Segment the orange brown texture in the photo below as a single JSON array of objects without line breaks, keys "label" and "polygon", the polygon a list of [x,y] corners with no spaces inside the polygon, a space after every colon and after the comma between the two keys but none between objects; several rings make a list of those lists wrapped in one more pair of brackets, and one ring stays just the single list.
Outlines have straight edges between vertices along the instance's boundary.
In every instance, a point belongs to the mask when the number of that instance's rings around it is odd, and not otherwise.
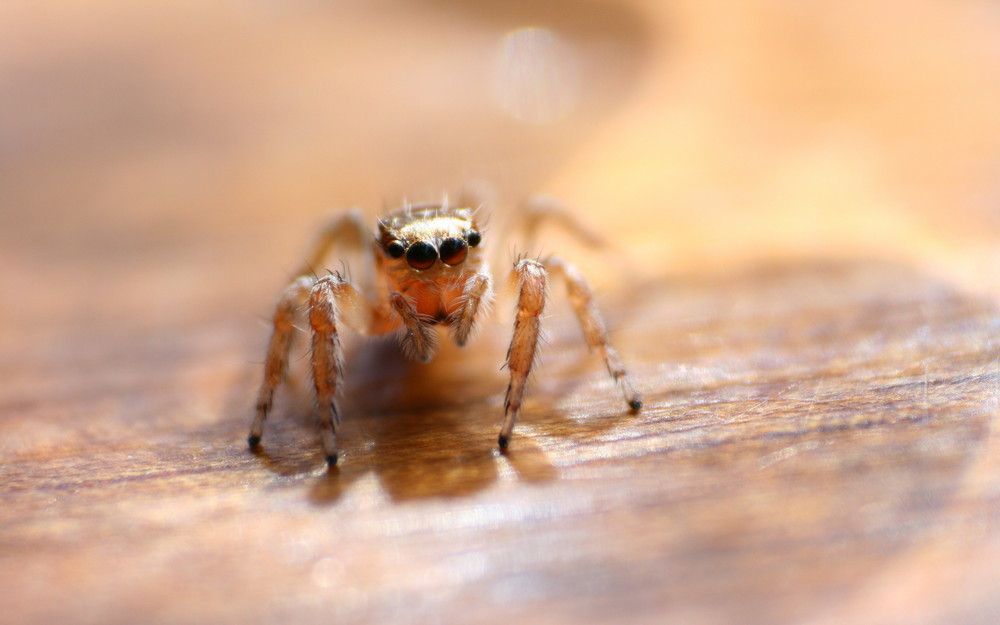
[{"label": "orange brown texture", "polygon": [[[45,2],[0,4],[0,600],[4,623],[338,622],[591,623],[946,623],[996,620],[998,565],[998,292],[997,215],[1000,173],[1000,16],[992,2],[567,2],[143,2]],[[646,407],[630,414],[596,355],[588,355],[561,287],[552,288],[542,324],[547,333],[508,456],[494,450],[503,410],[503,357],[512,319],[510,299],[497,303],[497,321],[461,350],[445,344],[432,366],[407,362],[391,343],[365,343],[346,333],[341,468],[327,473],[317,444],[303,359],[293,359],[290,385],[279,392],[264,451],[253,455],[244,445],[272,306],[326,211],[358,205],[373,216],[404,201],[435,201],[467,180],[490,182],[499,218],[525,193],[544,191],[566,200],[613,247],[595,254],[551,229],[537,240],[542,252],[561,254],[591,279],[615,346],[636,377]],[[521,41],[560,43],[549,70],[568,87],[547,123],[520,122],[496,94],[523,96],[500,52]]]}]

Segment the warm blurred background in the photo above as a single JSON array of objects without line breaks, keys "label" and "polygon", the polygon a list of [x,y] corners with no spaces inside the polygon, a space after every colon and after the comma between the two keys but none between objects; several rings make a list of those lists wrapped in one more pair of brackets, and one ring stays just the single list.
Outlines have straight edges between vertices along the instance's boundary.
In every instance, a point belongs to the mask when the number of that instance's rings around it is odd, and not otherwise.
[{"label": "warm blurred background", "polygon": [[[612,322],[629,319],[628,299],[615,285],[709,284],[761,268],[824,261],[900,266],[968,297],[986,297],[988,311],[1000,290],[1000,5],[989,0],[802,3],[790,0],[463,2],[451,0],[155,2],[15,2],[0,3],[0,454],[7,473],[9,518],[0,513],[0,594],[20,618],[91,622],[202,622],[231,614],[215,605],[183,601],[191,582],[175,581],[177,608],[163,609],[153,588],[139,587],[119,598],[91,569],[118,556],[93,544],[115,533],[102,523],[130,506],[126,499],[65,527],[48,515],[75,517],[78,509],[60,498],[100,468],[103,449],[119,449],[104,468],[139,477],[146,471],[197,471],[197,455],[155,456],[135,466],[128,459],[207,435],[220,451],[212,466],[258,467],[239,444],[256,378],[255,360],[267,333],[260,322],[321,217],[332,209],[358,205],[373,213],[408,199],[436,198],[470,183],[486,190],[501,215],[532,191],[556,194],[617,245],[618,264],[580,257],[605,292]],[[926,587],[944,588],[927,619],[967,614],[984,623],[1000,618],[985,586],[965,582],[998,573],[985,558],[968,565],[938,540],[920,560],[931,577],[909,576],[910,568],[889,557],[855,587],[841,579],[768,614],[819,623],[836,603],[845,622],[914,622],[904,607]],[[158,537],[137,561],[159,581],[173,544]],[[993,508],[975,526],[983,534],[981,553],[1000,553]],[[214,577],[232,572],[236,556],[222,549],[197,574]],[[656,402],[656,356],[649,350],[632,350]],[[690,604],[672,603],[678,615],[702,615],[716,595],[706,590]],[[264,613],[302,623],[312,613],[289,603]],[[44,605],[63,591],[78,614]],[[259,497],[260,476],[249,473],[235,480]],[[351,594],[362,618],[386,614]],[[997,319],[985,313],[977,329],[992,337]],[[289,448],[311,439],[299,430],[281,440]],[[567,612],[540,610],[539,621],[561,622]],[[996,491],[979,483],[976,501],[995,501]],[[754,588],[734,583],[717,591],[736,595]],[[325,579],[326,560],[311,569],[312,581]],[[168,521],[131,510],[149,527]],[[43,543],[56,546],[33,562],[34,550]],[[996,449],[977,443],[975,453],[989,458]],[[298,517],[301,528],[312,523],[308,506]],[[995,461],[980,478],[993,485]],[[238,588],[220,594],[244,602]],[[648,307],[643,318],[669,317]],[[315,476],[302,468],[303,489]]]},{"label": "warm blurred background", "polygon": [[7,225],[2,232],[3,290],[26,294],[1,314],[18,324],[54,312],[30,284],[84,270],[86,294],[75,292],[79,315],[122,286],[146,290],[135,314],[154,315],[182,303],[204,309],[223,279],[266,294],[283,275],[262,248],[290,258],[323,210],[353,204],[377,210],[406,198],[434,197],[470,180],[489,182],[507,204],[537,190],[554,192],[630,245],[636,257],[669,270],[766,254],[906,254],[992,248],[1000,186],[1000,117],[996,110],[1000,58],[997,8],[990,2],[907,1],[804,7],[792,2],[546,3],[383,2],[77,3],[14,3],[3,6],[0,201]]}]

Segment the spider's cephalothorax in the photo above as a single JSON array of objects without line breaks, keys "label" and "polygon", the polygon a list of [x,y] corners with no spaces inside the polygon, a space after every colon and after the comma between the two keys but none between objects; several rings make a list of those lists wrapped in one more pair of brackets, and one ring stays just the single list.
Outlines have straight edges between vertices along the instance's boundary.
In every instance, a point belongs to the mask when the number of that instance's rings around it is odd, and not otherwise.
[{"label": "spider's cephalothorax", "polygon": [[483,236],[477,227],[470,209],[427,205],[401,209],[379,220],[377,245],[382,249],[376,262],[390,292],[402,294],[409,299],[417,315],[431,323],[450,323],[458,318],[465,293],[467,278],[485,271],[484,258],[480,245]]},{"label": "spider's cephalothorax", "polygon": [[[276,307],[256,413],[248,440],[252,448],[259,444],[265,419],[271,408],[274,391],[285,375],[297,312],[304,307],[312,333],[311,356],[314,387],[319,408],[323,448],[329,465],[337,462],[336,430],[340,418],[337,401],[343,379],[343,356],[338,334],[343,324],[362,334],[383,334],[401,329],[404,348],[410,356],[426,362],[434,355],[438,325],[447,326],[455,343],[465,345],[477,319],[493,297],[493,284],[481,246],[484,236],[476,223],[473,209],[431,204],[405,207],[380,219],[375,240],[369,248],[380,278],[373,294],[366,297],[338,273],[317,279],[314,271],[338,243],[361,245],[368,237],[360,212],[352,210],[334,219],[322,232],[304,267],[284,291]],[[560,275],[566,282],[570,299],[591,349],[599,352],[632,411],[643,405],[616,351],[610,346],[604,324],[595,306],[590,288],[576,268],[552,256],[543,262],[526,258],[515,262],[511,271],[519,286],[516,318],[506,364],[511,376],[505,399],[505,413],[498,444],[505,451],[521,408],[526,382],[538,346],[540,317],[545,303],[548,275]],[[570,217],[561,209],[547,201],[528,205],[531,230],[545,217],[554,216],[565,223]]]}]

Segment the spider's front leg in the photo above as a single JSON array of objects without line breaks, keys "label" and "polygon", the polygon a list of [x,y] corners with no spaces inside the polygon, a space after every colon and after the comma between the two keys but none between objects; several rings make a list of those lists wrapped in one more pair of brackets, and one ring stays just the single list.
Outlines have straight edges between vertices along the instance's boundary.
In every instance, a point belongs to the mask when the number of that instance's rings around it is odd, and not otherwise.
[{"label": "spider's front leg", "polygon": [[547,271],[539,261],[523,259],[516,263],[512,273],[520,285],[515,323],[506,363],[510,376],[504,404],[505,415],[498,439],[500,450],[506,450],[515,424],[520,413],[527,380],[535,357],[540,335],[540,317],[543,311],[546,297]]},{"label": "spider's front leg", "polygon": [[317,405],[319,409],[322,445],[328,466],[336,465],[338,454],[336,431],[340,418],[337,402],[342,386],[343,374],[343,352],[338,333],[338,301],[356,295],[356,291],[339,276],[329,276],[317,282],[310,293],[309,304],[309,321],[312,331],[311,360]]},{"label": "spider's front leg", "polygon": [[521,260],[515,265],[514,274],[520,284],[517,312],[513,335],[507,358],[510,380],[505,399],[505,415],[498,441],[501,450],[506,449],[521,408],[527,379],[534,360],[540,333],[540,317],[544,308],[548,275],[546,267],[555,275],[562,277],[566,282],[570,300],[589,347],[601,355],[613,380],[619,388],[626,403],[632,411],[639,411],[642,407],[641,396],[636,390],[631,378],[616,350],[610,344],[604,323],[596,307],[591,289],[577,269],[557,258],[550,258],[544,264],[533,260]]},{"label": "spider's front leg", "polygon": [[337,401],[343,385],[343,351],[339,336],[339,330],[342,312],[346,324],[362,334],[383,334],[399,326],[386,309],[374,305],[338,273],[318,280],[310,292],[308,317],[312,332],[311,359],[314,385],[319,412],[322,446],[329,466],[334,466],[339,458],[336,431],[340,418]]},{"label": "spider's front leg", "polygon": [[264,379],[257,404],[257,411],[248,439],[251,449],[260,443],[264,421],[271,407],[274,390],[283,378],[287,365],[295,311],[308,298],[308,320],[312,331],[311,360],[314,385],[320,420],[322,445],[328,465],[335,466],[338,456],[336,429],[340,419],[337,401],[343,382],[343,352],[339,335],[342,315],[346,324],[363,334],[390,332],[398,324],[385,309],[372,304],[340,275],[331,275],[318,280],[310,277],[300,277],[287,288],[276,309],[273,333],[269,347]]}]

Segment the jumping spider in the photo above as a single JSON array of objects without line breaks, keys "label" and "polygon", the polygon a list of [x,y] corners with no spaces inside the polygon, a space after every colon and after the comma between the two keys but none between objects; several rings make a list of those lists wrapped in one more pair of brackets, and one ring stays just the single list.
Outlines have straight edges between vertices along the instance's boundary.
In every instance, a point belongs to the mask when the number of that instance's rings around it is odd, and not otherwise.
[{"label": "jumping spider", "polygon": [[[483,232],[477,225],[473,209],[449,206],[445,203],[407,206],[380,219],[372,245],[359,210],[343,213],[325,226],[306,262],[280,296],[273,318],[273,328],[248,443],[252,449],[259,445],[265,420],[271,409],[275,390],[285,376],[297,313],[304,308],[312,331],[311,361],[316,400],[319,406],[322,445],[328,465],[335,466],[338,456],[336,429],[340,421],[337,398],[343,387],[343,355],[339,334],[341,322],[362,335],[379,335],[402,329],[402,344],[408,356],[426,362],[434,356],[438,326],[447,326],[453,339],[460,347],[468,341],[479,314],[487,308],[493,297],[493,284],[482,247]],[[512,266],[512,277],[519,287],[516,318],[506,361],[510,377],[504,404],[504,418],[497,441],[501,450],[506,450],[521,408],[526,384],[537,349],[549,274],[561,276],[567,284],[569,298],[590,347],[602,356],[627,405],[636,412],[643,404],[618,354],[609,343],[605,325],[595,305],[592,290],[577,269],[554,256],[543,260],[519,259]],[[317,278],[314,272],[335,245],[340,242],[372,255],[379,278],[373,296],[366,296],[339,273]],[[542,219],[554,217],[572,226],[573,221],[561,208],[540,199],[529,203],[527,228],[533,233]]]}]

